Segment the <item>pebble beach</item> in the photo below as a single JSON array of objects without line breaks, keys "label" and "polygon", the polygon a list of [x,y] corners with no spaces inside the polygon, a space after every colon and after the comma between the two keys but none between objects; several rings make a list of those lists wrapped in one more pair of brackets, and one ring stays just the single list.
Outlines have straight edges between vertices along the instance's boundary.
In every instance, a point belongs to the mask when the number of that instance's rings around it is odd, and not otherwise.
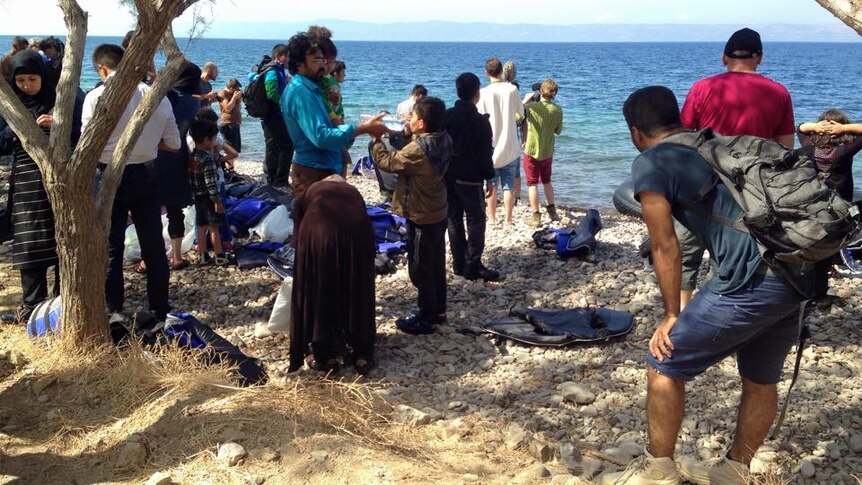
[{"label": "pebble beach", "polygon": [[[598,233],[596,251],[586,259],[559,260],[552,251],[537,249],[530,236],[536,230],[523,223],[529,213],[525,189],[512,226],[488,225],[484,263],[506,275],[505,282],[469,281],[447,270],[449,323],[430,336],[412,336],[396,331],[394,320],[415,308],[415,293],[402,260],[395,273],[377,277],[378,367],[366,378],[380,388],[377,392],[395,407],[392,419],[416,426],[432,426],[443,437],[481,436],[489,452],[521,449],[526,457],[521,471],[506,478],[497,474],[512,472],[484,467],[463,475],[466,483],[483,476],[511,482],[586,483],[606,471],[616,470],[643,452],[646,436],[644,357],[651,332],[662,313],[660,293],[652,270],[636,251],[647,229],[640,220],[602,208],[603,230]],[[807,317],[813,336],[803,355],[801,376],[791,396],[788,416],[776,439],[766,441],[751,466],[754,473],[778,473],[796,483],[858,484],[862,473],[862,370],[860,326],[862,291],[859,281],[838,275],[829,282],[836,301],[829,309],[815,310]],[[189,311],[240,347],[247,354],[262,359],[272,379],[287,380],[288,342],[285,335],[255,336],[255,327],[267,320],[281,281],[265,268],[242,271],[234,267],[194,267],[171,274],[171,300],[175,310]],[[600,307],[632,312],[637,326],[624,340],[562,348],[532,347],[462,331],[507,314],[511,307],[549,308]],[[688,384],[687,412],[677,453],[709,458],[718,457],[731,442],[740,386],[734,360],[728,359]],[[144,277],[126,267],[127,313],[145,305]],[[348,181],[358,187],[368,202],[378,199],[376,181],[352,175]],[[559,208],[562,219],[552,227],[573,226],[584,213],[584,207]],[[0,246],[0,280],[19,278],[9,265],[9,245]],[[262,163],[239,160],[236,171],[260,178]],[[778,388],[783,403],[793,364],[792,355],[785,362],[785,379]],[[349,368],[329,378],[351,380],[359,379]],[[315,375],[314,371],[302,370],[300,378]],[[581,454],[582,449],[596,450],[596,454]]]}]

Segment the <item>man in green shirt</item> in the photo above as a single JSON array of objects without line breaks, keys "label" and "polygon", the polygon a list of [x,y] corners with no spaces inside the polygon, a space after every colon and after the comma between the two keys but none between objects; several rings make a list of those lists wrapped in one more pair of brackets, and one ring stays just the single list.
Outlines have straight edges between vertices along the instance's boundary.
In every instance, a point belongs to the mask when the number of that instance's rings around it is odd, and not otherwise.
[{"label": "man in green shirt", "polygon": [[524,100],[525,108],[525,117],[527,124],[527,135],[525,143],[523,162],[532,214],[525,223],[536,228],[541,225],[541,216],[539,210],[539,204],[538,183],[542,184],[547,204],[548,214],[551,220],[558,220],[554,203],[554,192],[551,183],[551,170],[555,141],[555,136],[560,134],[562,130],[563,112],[559,105],[553,102],[558,90],[557,83],[552,79],[548,79],[541,83],[539,102],[533,99],[533,93],[528,93]]}]

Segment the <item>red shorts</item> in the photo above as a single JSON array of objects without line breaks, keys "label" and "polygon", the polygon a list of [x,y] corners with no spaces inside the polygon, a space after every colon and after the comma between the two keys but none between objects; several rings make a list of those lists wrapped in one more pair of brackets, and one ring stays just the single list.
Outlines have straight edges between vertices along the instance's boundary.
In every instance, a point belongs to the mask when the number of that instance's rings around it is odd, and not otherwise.
[{"label": "red shorts", "polygon": [[524,154],[523,161],[524,170],[526,178],[526,182],[528,186],[539,184],[537,183],[548,184],[551,182],[552,165],[553,157],[543,160],[537,160],[526,154]]}]

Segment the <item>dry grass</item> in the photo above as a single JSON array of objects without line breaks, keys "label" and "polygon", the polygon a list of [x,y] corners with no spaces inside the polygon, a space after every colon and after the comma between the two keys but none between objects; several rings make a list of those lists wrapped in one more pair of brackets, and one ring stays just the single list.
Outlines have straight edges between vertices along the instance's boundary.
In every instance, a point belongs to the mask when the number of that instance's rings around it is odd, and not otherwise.
[{"label": "dry grass", "polygon": [[[379,385],[312,378],[292,379],[255,388],[233,387],[228,368],[202,365],[190,354],[172,346],[154,354],[136,345],[122,351],[111,347],[81,351],[55,340],[30,341],[21,328],[1,327],[0,332],[0,353],[22,352],[30,362],[16,369],[4,362],[0,390],[0,427],[10,423],[16,427],[0,440],[0,471],[29,483],[63,480],[84,483],[138,483],[157,470],[171,470],[175,479],[184,483],[253,483],[258,476],[270,477],[266,483],[297,483],[319,474],[318,466],[307,463],[307,453],[320,447],[334,451],[332,456],[376,458],[408,475],[413,468],[434,468],[437,462],[479,451],[481,447],[440,442],[428,428],[407,427],[389,422],[391,407],[374,393]],[[146,464],[140,468],[114,470],[120,451],[133,434],[150,450]],[[236,439],[251,453],[248,465],[231,468],[214,458],[219,443]],[[332,463],[316,483],[346,473],[339,466],[354,474],[362,467],[349,463]],[[264,448],[282,456],[272,464],[255,459],[255,454]],[[307,476],[300,481],[297,477],[277,478],[285,468]],[[433,481],[436,475],[417,471],[417,482]],[[36,396],[33,389],[55,378],[56,382]]]}]

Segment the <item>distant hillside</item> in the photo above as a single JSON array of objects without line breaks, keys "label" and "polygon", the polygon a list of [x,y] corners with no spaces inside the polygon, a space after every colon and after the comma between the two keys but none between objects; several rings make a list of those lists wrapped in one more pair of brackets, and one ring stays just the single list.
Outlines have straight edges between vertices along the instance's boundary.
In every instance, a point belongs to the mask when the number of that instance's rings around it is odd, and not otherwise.
[{"label": "distant hillside", "polygon": [[[564,25],[462,23],[439,21],[378,24],[337,20],[320,20],[313,23],[325,25],[333,30],[337,40],[404,41],[498,42],[670,42],[725,41],[731,33],[744,25],[647,24],[586,24]],[[765,42],[801,41],[806,42],[852,42],[862,40],[853,30],[842,25],[757,24],[748,26],[759,31]],[[285,39],[295,32],[304,30],[310,23],[294,23],[272,22],[263,23],[216,21],[206,36],[212,38],[249,38],[252,31],[254,39]]]}]

